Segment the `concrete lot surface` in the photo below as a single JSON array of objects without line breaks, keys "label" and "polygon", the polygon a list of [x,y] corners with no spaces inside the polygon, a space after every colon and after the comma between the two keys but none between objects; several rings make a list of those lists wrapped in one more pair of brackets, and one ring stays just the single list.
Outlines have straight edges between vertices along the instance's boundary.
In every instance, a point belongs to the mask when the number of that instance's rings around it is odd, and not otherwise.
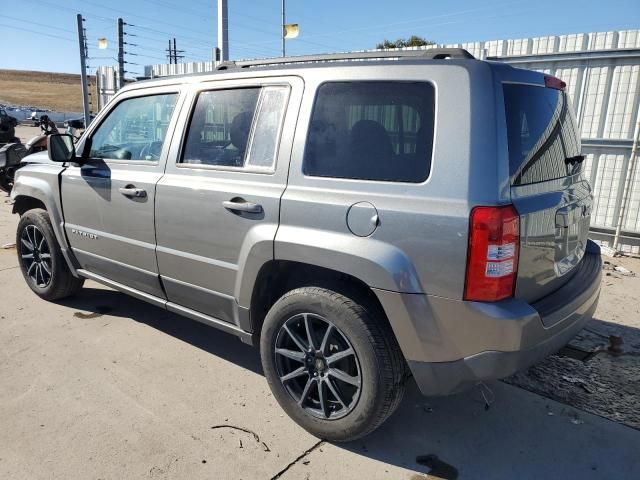
[{"label": "concrete lot surface", "polygon": [[[40,135],[41,130],[40,127],[36,127],[25,125],[20,125],[15,128],[15,132],[16,136],[20,139],[23,144],[26,144],[29,140],[38,135]],[[65,129],[59,126],[59,133],[65,133]]]},{"label": "concrete lot surface", "polygon": [[[262,373],[257,351],[226,334],[169,313],[88,281],[80,295],[57,303],[43,302],[28,289],[17,266],[15,249],[1,249],[0,258],[0,479],[329,479],[453,479],[640,479],[640,432],[498,381],[484,394],[492,402],[487,411],[480,389],[447,398],[424,399],[412,384],[398,412],[374,434],[360,441],[346,444],[323,443],[305,432],[285,415],[271,395]],[[4,195],[0,193],[0,246],[14,241],[16,220]]]}]

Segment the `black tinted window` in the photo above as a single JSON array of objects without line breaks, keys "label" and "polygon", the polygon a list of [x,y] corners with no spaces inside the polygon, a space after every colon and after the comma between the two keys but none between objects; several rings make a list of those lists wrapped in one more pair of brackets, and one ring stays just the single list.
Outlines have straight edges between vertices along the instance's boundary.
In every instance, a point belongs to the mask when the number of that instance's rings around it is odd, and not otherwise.
[{"label": "black tinted window", "polygon": [[404,182],[422,182],[429,176],[433,139],[434,105],[434,87],[427,83],[383,82],[337,82],[324,84],[319,88],[309,128],[304,159],[304,174],[314,176]]},{"label": "black tinted window", "polygon": [[209,91],[200,93],[192,116],[182,157],[184,163],[239,167],[244,166],[246,153],[253,119],[261,88],[247,88],[243,89]]},{"label": "black tinted window", "polygon": [[579,171],[581,163],[567,164],[566,159],[580,155],[579,133],[571,105],[565,93],[561,90],[525,85],[507,84],[503,87],[505,103],[510,169],[513,185],[520,185],[561,178]]}]

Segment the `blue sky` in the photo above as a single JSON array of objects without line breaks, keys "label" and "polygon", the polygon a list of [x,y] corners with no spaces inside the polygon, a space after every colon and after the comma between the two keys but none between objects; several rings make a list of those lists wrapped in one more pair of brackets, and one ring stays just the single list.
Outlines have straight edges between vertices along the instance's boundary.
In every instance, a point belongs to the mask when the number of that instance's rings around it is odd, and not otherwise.
[{"label": "blue sky", "polygon": [[[640,0],[615,0],[592,2],[576,0],[488,0],[480,2],[468,0],[446,1],[406,0],[402,1],[360,0],[287,0],[287,23],[300,23],[300,38],[287,41],[287,54],[303,54],[373,48],[377,42],[416,34],[440,43],[447,43],[556,34],[640,28]],[[75,13],[85,15],[92,67],[102,64],[113,64],[115,55],[116,17],[121,16],[130,24],[126,28],[130,45],[127,70],[135,73],[142,72],[144,64],[165,63],[165,51],[169,38],[176,37],[178,49],[185,49],[186,61],[210,60],[211,50],[216,44],[216,0],[0,0],[0,29],[2,41],[0,52],[0,68],[23,69],[77,73],[79,68]],[[280,0],[229,0],[230,54],[232,59],[279,56]],[[109,38],[109,50],[97,50],[98,37]]]}]

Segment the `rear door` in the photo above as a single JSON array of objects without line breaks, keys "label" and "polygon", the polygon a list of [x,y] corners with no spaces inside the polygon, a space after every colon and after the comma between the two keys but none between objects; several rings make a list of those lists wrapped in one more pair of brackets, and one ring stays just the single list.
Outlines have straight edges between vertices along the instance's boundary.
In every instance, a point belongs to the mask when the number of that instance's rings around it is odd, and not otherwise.
[{"label": "rear door", "polygon": [[73,251],[83,269],[158,297],[165,297],[159,281],[155,250],[154,209],[156,183],[163,174],[170,137],[174,129],[176,109],[180,95],[176,87],[134,90],[120,97],[100,123],[87,133],[91,143],[90,158],[81,166],[71,166],[62,173],[61,187],[66,233]]},{"label": "rear door", "polygon": [[580,137],[571,102],[563,90],[540,85],[504,83],[502,87],[504,96],[512,200],[521,218],[521,240],[516,296],[531,302],[536,301],[568,281],[583,257],[586,246],[592,201],[590,186],[582,173],[582,162]]},{"label": "rear door", "polygon": [[291,145],[303,84],[301,79],[288,77],[204,83],[194,89],[190,108],[182,114],[181,124],[187,125],[183,138],[173,144],[165,175],[158,185],[156,203],[157,256],[162,281],[170,302],[227,322],[238,323],[235,290],[236,281],[243,270],[243,261],[248,254],[261,256],[265,262],[273,258],[273,242],[279,221],[280,199],[286,186]]}]

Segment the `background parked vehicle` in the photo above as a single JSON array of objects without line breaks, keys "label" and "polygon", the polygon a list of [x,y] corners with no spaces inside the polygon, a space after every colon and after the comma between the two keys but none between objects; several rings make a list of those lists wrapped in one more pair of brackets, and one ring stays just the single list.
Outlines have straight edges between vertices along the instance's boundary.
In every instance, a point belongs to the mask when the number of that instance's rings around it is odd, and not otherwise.
[{"label": "background parked vehicle", "polygon": [[[77,117],[79,118],[74,118],[66,120],[64,123],[64,127],[66,128],[81,129],[85,129],[84,121],[84,117]],[[90,114],[90,119],[92,122],[95,117],[96,116],[92,114],[91,116]]]},{"label": "background parked vehicle", "polygon": [[47,113],[47,110],[42,109],[44,110],[37,109],[32,111],[30,117],[29,116],[31,123],[32,121],[32,126],[39,126],[40,124],[40,118]]},{"label": "background parked vehicle", "polygon": [[9,125],[14,127],[18,125],[18,119],[13,116],[9,115],[5,109],[4,108],[0,108],[0,123],[5,123]]},{"label": "background parked vehicle", "polygon": [[0,148],[7,144],[16,142],[18,140],[15,135],[15,127],[17,124],[17,120],[13,117],[8,115],[4,109],[0,109]]},{"label": "background parked vehicle", "polygon": [[24,165],[22,162],[23,158],[34,153],[45,151],[47,150],[47,135],[41,134],[30,139],[25,146],[17,138],[15,142],[4,145],[0,149],[0,190],[10,194],[14,184],[16,171]]}]

